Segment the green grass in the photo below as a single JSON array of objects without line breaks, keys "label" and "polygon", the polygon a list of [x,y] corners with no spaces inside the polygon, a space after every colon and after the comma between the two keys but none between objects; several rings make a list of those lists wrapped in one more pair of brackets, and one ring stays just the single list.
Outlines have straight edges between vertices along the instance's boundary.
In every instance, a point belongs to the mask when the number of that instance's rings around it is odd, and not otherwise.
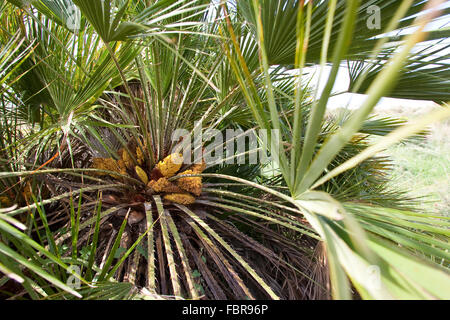
[{"label": "green grass", "polygon": [[[411,142],[398,144],[388,149],[387,154],[393,159],[393,170],[391,178],[392,187],[401,189],[408,190],[410,195],[418,200],[422,209],[434,213],[438,213],[446,216],[450,216],[450,120],[445,122],[437,124],[430,128],[430,133],[424,142],[418,143]],[[408,111],[404,111],[400,113],[397,111],[387,112],[391,115],[410,119],[425,113],[427,110],[420,112],[414,110]]]},{"label": "green grass", "polygon": [[417,144],[408,143],[391,147],[388,151],[392,158],[394,163],[391,183],[393,187],[410,190],[410,194],[415,197],[418,197],[423,209],[448,216],[450,216],[450,188],[449,184],[450,178],[450,146],[446,151],[442,144],[433,143],[417,145]]},{"label": "green grass", "polygon": [[[386,150],[385,154],[391,158],[393,166],[390,184],[392,188],[407,191],[409,196],[417,201],[419,205],[419,209],[429,213],[438,214],[450,217],[450,119],[441,123],[438,123],[429,128],[429,133],[424,141],[408,142],[402,142]],[[437,106],[430,103],[425,103],[423,107],[417,107],[394,105],[389,108],[375,109],[374,114],[383,117],[388,116],[401,119],[408,120],[423,116],[437,108]],[[337,109],[335,110],[329,110],[330,114],[337,114],[343,110]],[[378,141],[375,137],[373,142]]]}]

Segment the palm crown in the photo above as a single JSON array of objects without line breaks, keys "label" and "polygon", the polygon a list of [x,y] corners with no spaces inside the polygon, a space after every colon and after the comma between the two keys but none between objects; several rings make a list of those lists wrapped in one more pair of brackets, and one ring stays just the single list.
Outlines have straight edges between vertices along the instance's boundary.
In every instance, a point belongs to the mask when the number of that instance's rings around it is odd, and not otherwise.
[{"label": "palm crown", "polygon": [[[448,282],[448,219],[415,211],[414,202],[401,191],[389,189],[386,184],[390,160],[377,154],[388,146],[410,136],[421,133],[428,124],[450,116],[446,103],[441,110],[409,125],[395,119],[369,117],[376,103],[384,96],[447,101],[448,65],[445,45],[409,54],[414,47],[427,39],[423,28],[436,17],[440,1],[292,1],[288,0],[223,2],[171,0],[149,1],[39,0],[6,2],[1,6],[2,19],[0,56],[2,95],[1,183],[2,187],[0,217],[0,271],[5,274],[0,284],[19,282],[28,298],[138,298],[285,299],[350,298],[356,295],[366,298],[449,298],[443,289]],[[340,68],[345,62],[350,68],[349,92],[366,93],[368,98],[359,109],[336,120],[324,113]],[[243,152],[230,148],[227,140],[200,139],[189,157],[177,150],[197,131],[223,133],[232,130],[242,135],[264,128],[268,139]],[[319,96],[308,81],[310,66],[331,67],[325,88]],[[380,29],[367,27],[367,9],[380,9]],[[201,157],[225,149],[228,161],[205,162]],[[248,163],[252,153],[262,151],[270,155],[270,163]],[[415,23],[417,30],[402,37],[392,36],[393,32]],[[429,39],[444,42],[448,30],[430,31]],[[173,133],[182,127],[187,134],[181,139],[173,139]],[[373,145],[371,137],[381,136]]]}]

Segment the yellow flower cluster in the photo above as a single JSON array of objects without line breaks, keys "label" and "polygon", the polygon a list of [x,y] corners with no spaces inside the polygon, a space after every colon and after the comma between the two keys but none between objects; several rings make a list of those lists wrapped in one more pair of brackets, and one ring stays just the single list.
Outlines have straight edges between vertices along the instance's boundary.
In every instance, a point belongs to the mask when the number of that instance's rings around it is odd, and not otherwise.
[{"label": "yellow flower cluster", "polygon": [[[123,175],[127,175],[127,169],[133,170],[133,167],[139,177],[144,183],[148,183],[148,178],[146,178],[146,174],[144,170],[138,166],[134,166],[133,158],[127,150],[123,148],[118,150],[119,160],[115,160],[112,158],[94,158],[93,161],[92,168],[103,170],[113,171]],[[141,148],[139,146],[135,148],[130,148],[131,150],[135,149],[135,153],[134,156],[139,165],[141,165],[145,162],[144,154]],[[99,176],[108,175],[103,173],[93,173],[93,175]],[[113,174],[107,174],[115,179],[119,177]]]},{"label": "yellow flower cluster", "polygon": [[180,189],[180,188],[173,183],[169,181],[168,180],[167,178],[163,177],[156,181],[154,180],[150,181],[148,185],[150,187],[156,192],[161,193],[161,192],[174,193],[180,193],[184,191]]},{"label": "yellow flower cluster", "polygon": [[[195,202],[195,197],[201,196],[202,188],[202,177],[183,177],[172,182],[168,180],[175,175],[193,175],[202,173],[206,167],[205,162],[195,164],[188,170],[182,172],[178,172],[181,168],[183,164],[183,155],[177,153],[171,154],[158,163],[155,168],[149,174],[141,167],[145,161],[143,150],[138,146],[134,148],[130,148],[131,152],[135,150],[135,154],[131,155],[127,150],[122,148],[118,152],[120,159],[116,160],[109,158],[94,158],[92,166],[93,168],[115,172],[119,174],[126,175],[134,170],[138,178],[156,193],[163,193],[165,200],[181,204],[191,204]],[[117,179],[119,177],[115,174],[97,173],[93,174],[98,176],[107,175]],[[136,160],[138,164],[137,166],[133,160],[133,156]]]},{"label": "yellow flower cluster", "polygon": [[175,153],[168,156],[161,161],[156,166],[164,177],[169,178],[175,175],[176,172],[181,168],[183,161],[183,159],[182,154],[177,154]]},{"label": "yellow flower cluster", "polygon": [[144,163],[145,157],[144,159],[144,154],[141,148],[139,146],[136,148],[136,152],[137,160],[138,164],[141,165]]},{"label": "yellow flower cluster", "polygon": [[[167,157],[158,163],[157,168],[163,176],[157,180],[153,180],[149,182],[148,186],[152,188],[155,192],[167,193],[164,197],[165,200],[182,204],[191,204],[195,202],[195,199],[193,195],[200,196],[202,189],[202,177],[183,177],[171,183],[168,179],[176,174],[180,170],[183,161],[181,154],[172,154]],[[193,165],[190,170],[187,170],[177,174],[180,175],[192,175],[202,173],[206,166],[206,165],[203,161],[202,163]]]},{"label": "yellow flower cluster", "polygon": [[[92,168],[98,169],[101,170],[106,170],[116,172],[120,174],[126,174],[126,171],[125,167],[121,167],[117,161],[111,158],[94,158],[93,161]],[[109,175],[114,178],[116,178],[119,176],[112,174],[108,174],[101,172],[95,172],[91,174],[97,176]]]},{"label": "yellow flower cluster", "polygon": [[119,150],[119,154],[121,154],[122,162],[123,160],[123,165],[127,168],[131,169],[132,168],[134,164],[131,156],[128,152],[127,150],[121,149]]},{"label": "yellow flower cluster", "polygon": [[164,196],[164,199],[175,203],[187,205],[192,204],[195,202],[195,198],[191,195],[188,193],[171,193],[173,194],[168,194]]},{"label": "yellow flower cluster", "polygon": [[[178,179],[176,182],[178,187],[195,195],[196,196],[200,196],[202,189],[202,178],[200,177],[185,177]],[[195,172],[192,170],[187,170],[179,174],[182,175],[192,175],[200,172]]]}]

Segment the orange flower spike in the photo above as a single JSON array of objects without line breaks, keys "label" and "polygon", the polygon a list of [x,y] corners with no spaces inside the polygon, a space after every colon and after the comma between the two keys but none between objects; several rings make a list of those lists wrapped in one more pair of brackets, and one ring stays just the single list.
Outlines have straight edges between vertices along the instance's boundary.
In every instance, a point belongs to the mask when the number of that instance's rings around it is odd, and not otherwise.
[{"label": "orange flower spike", "polygon": [[144,163],[145,157],[144,159],[144,154],[141,148],[139,146],[136,148],[136,152],[137,160],[138,164],[141,165]]},{"label": "orange flower spike", "polygon": [[183,162],[183,158],[182,154],[176,154],[176,153],[168,156],[161,161],[157,164],[156,168],[160,170],[160,171],[164,177],[169,178],[173,176],[179,171],[181,167]]},{"label": "orange flower spike", "polygon": [[[94,158],[93,161],[92,168],[103,170],[113,171],[119,173],[121,173],[120,167],[116,160],[115,160],[111,158]],[[108,175],[108,174],[100,172],[98,173],[91,173],[94,175],[99,176]],[[111,175],[109,176],[116,177],[112,175]]]},{"label": "orange flower spike", "polygon": [[154,190],[154,191],[159,193],[163,192],[170,193],[181,193],[184,191],[178,187],[173,183],[167,180],[167,178],[163,177],[155,181],[153,180],[148,183],[148,186]]},{"label": "orange flower spike", "polygon": [[171,193],[173,194],[168,194],[164,196],[164,198],[165,200],[180,204],[187,205],[192,204],[195,202],[195,198],[191,195],[187,193]]},{"label": "orange flower spike", "polygon": [[[199,197],[202,191],[202,178],[200,177],[181,177],[183,178],[179,178],[176,182],[177,186],[184,190],[189,192]],[[195,174],[197,173],[191,170],[187,170],[183,172],[178,175],[188,175]]]}]

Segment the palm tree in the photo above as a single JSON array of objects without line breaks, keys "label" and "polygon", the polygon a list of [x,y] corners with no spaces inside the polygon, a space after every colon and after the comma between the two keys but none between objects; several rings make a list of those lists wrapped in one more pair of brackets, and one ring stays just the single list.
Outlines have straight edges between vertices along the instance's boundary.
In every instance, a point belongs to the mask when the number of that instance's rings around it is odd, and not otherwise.
[{"label": "palm tree", "polygon": [[[436,9],[413,18],[425,5],[420,1],[320,1],[255,1],[223,2],[171,0],[150,1],[38,0],[27,3],[15,0],[2,6],[2,124],[9,129],[2,135],[2,207],[0,215],[0,271],[5,274],[0,285],[17,282],[24,288],[13,294],[36,299],[64,298],[107,299],[142,298],[274,299],[373,298],[446,298],[449,294],[441,289],[449,280],[447,219],[415,211],[413,200],[386,187],[389,160],[376,154],[396,142],[421,131],[430,123],[450,116],[447,108],[409,125],[390,118],[373,119],[367,116],[382,96],[425,98],[446,102],[448,92],[435,86],[441,78],[448,82],[448,70],[444,54],[428,62],[424,51],[412,56],[408,54],[418,42],[425,41],[423,27],[435,17]],[[238,130],[243,136],[257,129],[268,129],[269,142],[242,154],[223,141],[217,145],[206,139],[199,140],[192,159],[184,154],[180,162],[177,147],[191,139],[172,140],[172,133],[182,127],[187,133]],[[351,91],[369,94],[361,108],[342,119],[326,118],[325,111],[339,69],[345,61],[351,68]],[[194,155],[212,154],[215,148],[226,146],[228,160],[249,159],[251,153],[262,150],[270,153],[270,164],[226,163],[206,163]],[[325,90],[319,95],[308,83],[308,67],[331,65]],[[371,4],[380,7],[383,30],[367,30],[365,12]],[[391,37],[389,33],[414,23],[420,28],[404,38]],[[445,39],[446,31],[431,32],[433,39]],[[421,84],[408,94],[407,85]],[[371,136],[382,136],[373,146]]]}]

